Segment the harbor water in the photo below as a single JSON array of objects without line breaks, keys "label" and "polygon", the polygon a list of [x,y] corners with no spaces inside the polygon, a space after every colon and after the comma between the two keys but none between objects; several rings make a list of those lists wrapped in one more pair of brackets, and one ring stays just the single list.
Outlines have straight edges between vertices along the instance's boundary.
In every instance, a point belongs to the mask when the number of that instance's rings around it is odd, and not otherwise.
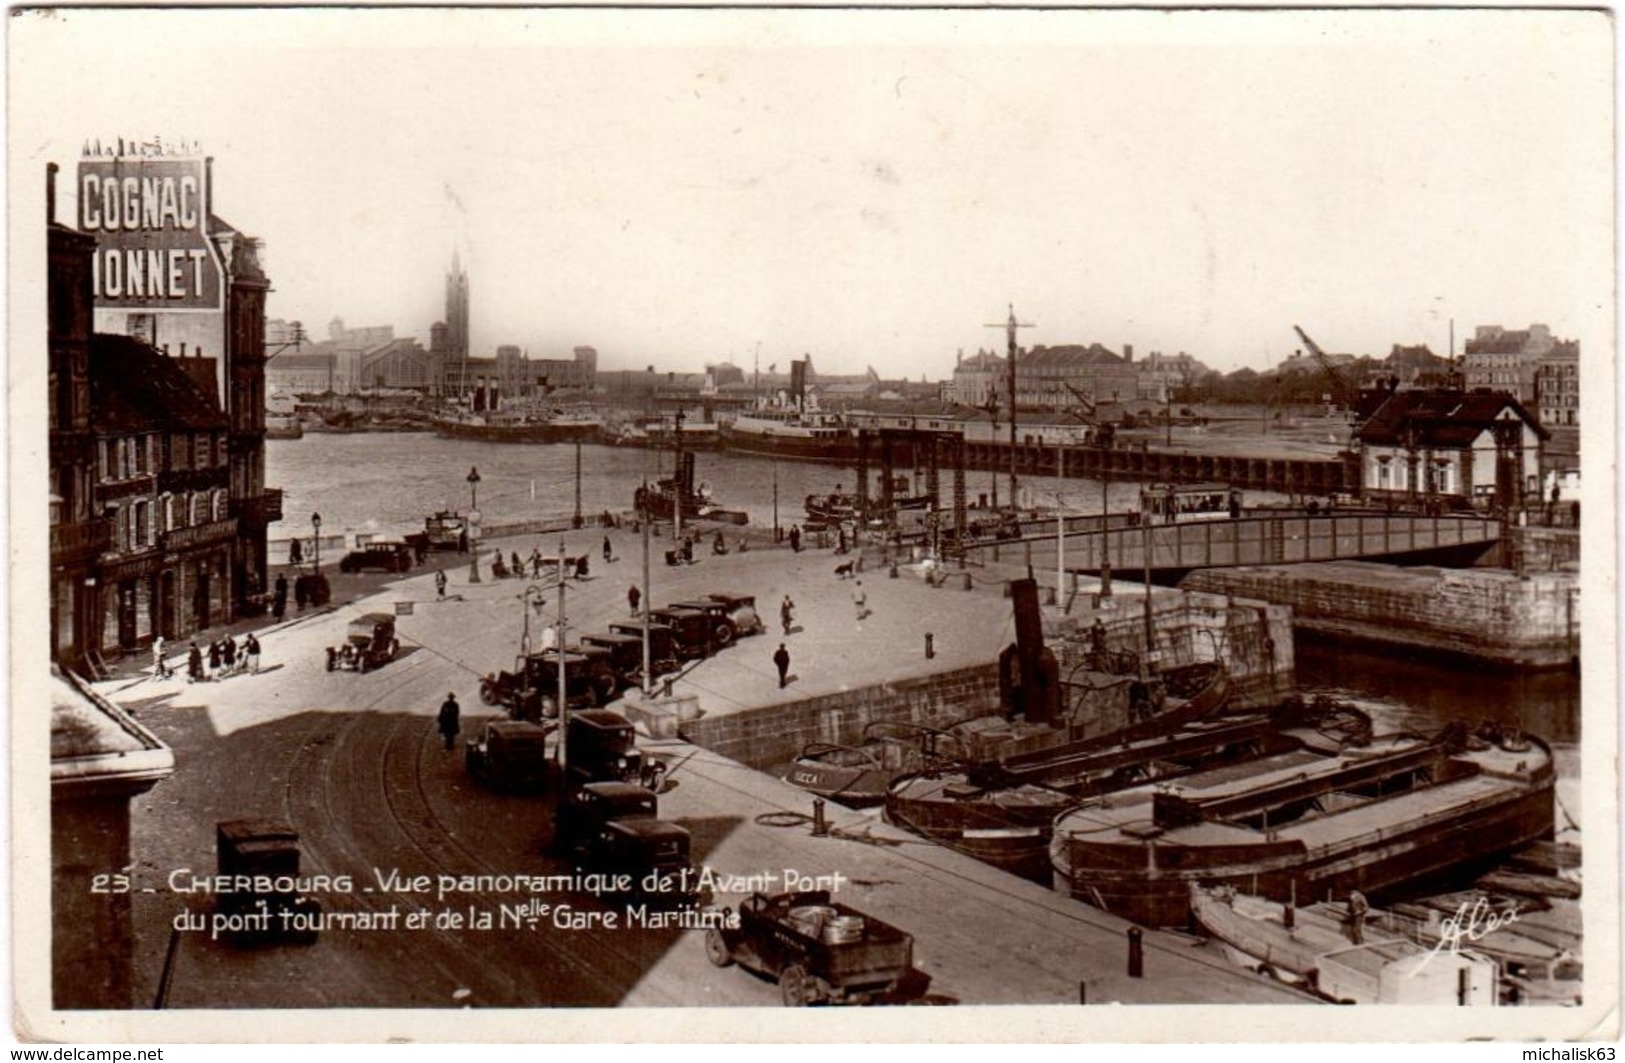
[{"label": "harbor water", "polygon": [[[324,534],[400,534],[421,529],[424,516],[440,508],[467,511],[473,498],[467,476],[478,469],[477,501],[486,525],[571,516],[575,505],[577,448],[571,445],[518,445],[442,439],[430,433],[312,433],[301,439],[267,442],[267,482],[284,490],[284,520],[270,530],[273,539],[310,535],[309,514],[321,513]],[[1380,729],[1434,730],[1455,719],[1514,724],[1553,742],[1561,774],[1572,775],[1579,732],[1579,675],[1569,672],[1485,671],[1430,658],[1300,638],[1297,655],[1299,684],[1306,694],[1325,693],[1356,702],[1372,714]],[[804,497],[856,488],[852,468],[701,451],[695,473],[722,507],[746,512],[755,526],[772,527],[776,510],[782,528],[803,520]],[[581,511],[589,519],[605,510],[625,513],[639,484],[672,475],[672,452],[585,444],[579,448]],[[1064,506],[1076,513],[1101,512],[1103,489],[1099,482],[1067,479],[1060,486]],[[1135,508],[1140,484],[1116,481],[1105,487],[1113,511]],[[1053,506],[1057,484],[1053,478],[1023,477],[1020,484],[1039,505]],[[965,477],[969,502],[993,492],[994,473],[973,470]],[[952,478],[944,472],[940,485],[947,505]],[[1007,480],[1001,473],[997,489],[1001,500],[1008,498]],[[1248,493],[1248,502],[1272,500],[1268,495]],[[875,489],[879,469],[871,469],[871,490]]]}]

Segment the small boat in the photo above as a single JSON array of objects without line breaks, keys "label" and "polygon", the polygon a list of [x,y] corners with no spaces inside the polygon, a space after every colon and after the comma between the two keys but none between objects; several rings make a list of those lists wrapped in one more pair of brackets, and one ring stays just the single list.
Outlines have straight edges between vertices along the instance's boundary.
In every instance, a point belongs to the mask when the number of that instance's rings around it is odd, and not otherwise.
[{"label": "small boat", "polygon": [[1280,901],[1379,890],[1422,879],[1479,873],[1506,853],[1552,833],[1554,772],[1549,747],[1532,737],[1496,744],[1468,741],[1466,729],[1456,724],[1434,738],[1405,734],[1382,736],[1366,747],[1329,756],[1306,749],[1187,775],[1171,784],[1140,786],[1082,803],[1057,819],[1050,850],[1056,888],[1139,923],[1158,926],[1181,925],[1188,920],[1191,883],[1227,884]]},{"label": "small boat", "polygon": [[265,425],[265,438],[269,440],[294,440],[301,439],[304,433],[302,423],[298,417],[291,414],[267,414]]},{"label": "small boat", "polygon": [[918,725],[883,721],[867,726],[860,743],[849,745],[821,742],[810,743],[781,775],[787,781],[814,794],[854,808],[878,805],[885,801],[889,782],[898,774],[918,771],[950,760],[938,750],[951,746],[952,738],[944,732]]},{"label": "small boat", "polygon": [[850,523],[861,525],[873,522],[883,522],[899,511],[927,509],[932,499],[927,494],[909,494],[907,477],[893,477],[891,491],[875,497],[837,491],[826,495],[810,494],[804,500],[806,523],[811,526],[835,527]]},{"label": "small boat", "polygon": [[1362,931],[1352,933],[1350,922],[1317,906],[1301,908],[1227,888],[1190,887],[1189,906],[1201,928],[1222,944],[1227,954],[1241,964],[1306,987],[1328,999],[1339,1003],[1494,1006],[1499,1002],[1496,962],[1468,950],[1432,949],[1376,928],[1367,920]]}]

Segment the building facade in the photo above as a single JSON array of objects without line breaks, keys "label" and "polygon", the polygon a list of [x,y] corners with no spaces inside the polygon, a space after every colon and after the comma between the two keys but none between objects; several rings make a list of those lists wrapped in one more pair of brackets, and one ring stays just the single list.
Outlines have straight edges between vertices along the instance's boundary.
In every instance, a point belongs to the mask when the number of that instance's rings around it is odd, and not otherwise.
[{"label": "building facade", "polygon": [[1508,392],[1530,407],[1538,408],[1539,402],[1536,380],[1541,364],[1551,356],[1572,353],[1577,358],[1579,350],[1577,341],[1558,341],[1545,324],[1533,324],[1523,330],[1507,330],[1498,325],[1478,326],[1473,337],[1465,342],[1460,366],[1469,389],[1484,388]]},{"label": "building facade", "polygon": [[[53,177],[49,225],[52,406],[52,574],[51,639],[54,658],[73,668],[110,653],[134,651],[156,636],[183,637],[255,607],[266,586],[268,527],[281,517],[281,492],[266,486],[264,459],[266,387],[265,298],[270,286],[258,263],[258,244],[212,213],[208,160],[141,155],[82,160],[79,233],[55,224]],[[139,190],[169,188],[162,203],[114,227],[111,204],[133,184]],[[170,264],[161,284],[151,273],[164,261]]]},{"label": "building facade", "polygon": [[1542,447],[1549,435],[1538,422],[1511,394],[1485,390],[1413,389],[1392,391],[1357,431],[1363,491],[1369,498],[1420,501],[1515,509],[1539,490]]}]

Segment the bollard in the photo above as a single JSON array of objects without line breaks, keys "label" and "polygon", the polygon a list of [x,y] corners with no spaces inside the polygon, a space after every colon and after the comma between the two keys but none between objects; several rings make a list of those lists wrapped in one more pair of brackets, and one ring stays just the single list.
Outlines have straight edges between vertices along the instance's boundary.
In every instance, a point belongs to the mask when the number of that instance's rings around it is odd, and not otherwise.
[{"label": "bollard", "polygon": [[1087,982],[1083,980],[1079,980],[1079,998],[1078,1003],[1081,1005],[1088,1005],[1087,994]]},{"label": "bollard", "polygon": [[934,648],[934,634],[930,632],[926,632],[924,637],[925,641],[925,655],[926,659],[933,659],[935,655]]},{"label": "bollard", "polygon": [[1136,978],[1143,977],[1143,931],[1137,927],[1132,927],[1127,931],[1128,945],[1128,957],[1127,972],[1129,977]]},{"label": "bollard", "polygon": [[829,830],[825,815],[825,801],[821,798],[815,798],[813,804],[813,814],[812,835],[819,837],[827,836]]}]

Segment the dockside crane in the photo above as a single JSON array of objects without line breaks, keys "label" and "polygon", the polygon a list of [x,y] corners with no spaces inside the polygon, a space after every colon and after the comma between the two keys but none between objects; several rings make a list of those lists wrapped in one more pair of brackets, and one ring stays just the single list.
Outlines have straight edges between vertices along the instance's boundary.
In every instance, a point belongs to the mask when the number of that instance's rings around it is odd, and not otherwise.
[{"label": "dockside crane", "polygon": [[1300,326],[1294,325],[1294,329],[1314,358],[1332,387],[1332,402],[1347,409],[1353,409],[1358,401],[1359,389],[1330,359],[1328,355],[1316,344]]}]

